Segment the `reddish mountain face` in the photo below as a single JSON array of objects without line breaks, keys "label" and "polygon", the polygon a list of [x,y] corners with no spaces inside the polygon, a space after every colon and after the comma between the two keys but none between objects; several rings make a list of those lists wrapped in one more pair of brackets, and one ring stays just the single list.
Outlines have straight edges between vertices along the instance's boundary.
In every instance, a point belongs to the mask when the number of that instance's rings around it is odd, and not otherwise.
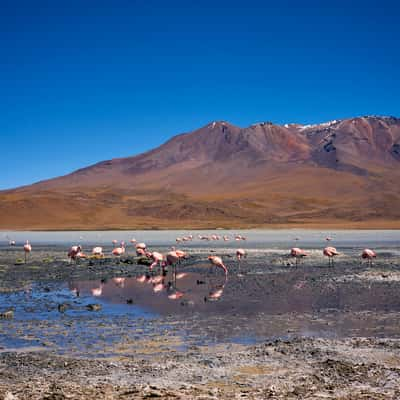
[{"label": "reddish mountain face", "polygon": [[192,227],[290,225],[339,224],[345,226],[400,226],[400,126],[400,119],[389,117],[362,117],[309,126],[294,124],[279,126],[268,122],[255,124],[247,128],[240,128],[225,122],[213,122],[193,132],[176,136],[158,148],[137,156],[110,160],[77,171],[68,175],[13,190],[0,192],[0,228],[57,228],[61,229],[86,228]]}]

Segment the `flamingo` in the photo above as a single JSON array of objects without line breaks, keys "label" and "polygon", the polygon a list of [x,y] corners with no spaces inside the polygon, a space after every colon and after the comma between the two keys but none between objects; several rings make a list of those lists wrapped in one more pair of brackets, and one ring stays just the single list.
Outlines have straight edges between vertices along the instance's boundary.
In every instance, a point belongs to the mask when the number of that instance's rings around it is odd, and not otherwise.
[{"label": "flamingo", "polygon": [[241,274],[241,259],[247,256],[247,254],[244,249],[239,248],[239,249],[236,250],[236,256],[238,261],[239,271],[239,277]]},{"label": "flamingo", "polygon": [[130,241],[130,243],[134,244],[138,241],[134,238],[132,238]]},{"label": "flamingo", "polygon": [[27,258],[29,253],[32,251],[32,247],[28,240],[26,240],[26,242],[23,248],[24,250],[25,259],[25,263],[27,262]]},{"label": "flamingo", "polygon": [[226,276],[228,274],[228,270],[226,266],[224,264],[221,258],[217,256],[209,256],[208,259],[211,263],[212,264],[217,267],[222,268],[224,271]]},{"label": "flamingo", "polygon": [[9,242],[9,246],[15,246],[16,244],[15,240],[10,240]]},{"label": "flamingo", "polygon": [[368,249],[364,249],[361,255],[362,258],[367,260],[368,264],[368,265],[372,265],[372,261],[374,257],[375,259],[377,255],[376,254],[373,250],[366,248]]},{"label": "flamingo", "polygon": [[136,249],[137,256],[144,255],[145,252],[147,247],[145,243],[141,242],[143,243],[137,243],[135,247]]},{"label": "flamingo", "polygon": [[337,248],[331,247],[330,246],[325,248],[324,247],[323,254],[328,257],[329,263],[328,265],[332,265],[333,267],[334,261],[334,257],[338,255],[340,255],[339,254],[336,249]]},{"label": "flamingo", "polygon": [[118,241],[115,239],[113,240],[112,241],[112,242],[114,249],[117,245]]},{"label": "flamingo", "polygon": [[71,247],[68,252],[68,257],[70,261],[71,264],[72,260],[76,261],[78,257],[76,256],[80,253],[81,253],[82,248],[81,245],[75,245]]},{"label": "flamingo", "polygon": [[164,257],[161,253],[157,252],[151,252],[153,253],[149,253],[149,257],[153,260],[153,263],[149,266],[150,270],[154,269],[152,268],[159,264],[161,267],[164,259]]},{"label": "flamingo", "polygon": [[103,248],[99,246],[92,248],[92,253],[93,255],[98,257],[102,257],[104,256],[103,252]]},{"label": "flamingo", "polygon": [[112,250],[112,254],[117,257],[118,257],[118,262],[120,261],[120,257],[125,253],[125,243],[123,242],[122,241],[120,247],[117,247]]},{"label": "flamingo", "polygon": [[295,247],[291,249],[291,251],[290,255],[293,257],[295,257],[296,262],[296,266],[298,265],[298,261],[300,258],[300,260],[304,257],[308,256],[308,254],[303,250],[297,247]]},{"label": "flamingo", "polygon": [[176,279],[176,266],[177,264],[180,260],[180,256],[178,253],[179,250],[173,250],[169,252],[168,252],[166,256],[166,260],[165,264],[166,266],[171,265],[173,270],[172,277],[173,275],[173,281],[177,280]]},{"label": "flamingo", "polygon": [[240,259],[247,256],[247,254],[244,249],[237,249],[236,252],[236,256],[238,260],[242,260]]}]

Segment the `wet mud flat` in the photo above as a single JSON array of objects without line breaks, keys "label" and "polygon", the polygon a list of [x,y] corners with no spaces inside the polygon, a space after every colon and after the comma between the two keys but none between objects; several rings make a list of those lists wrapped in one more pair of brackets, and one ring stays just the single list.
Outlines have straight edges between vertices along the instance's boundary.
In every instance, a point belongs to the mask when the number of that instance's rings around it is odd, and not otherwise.
[{"label": "wet mud flat", "polygon": [[68,263],[63,246],[37,247],[26,265],[20,262],[20,249],[0,248],[0,313],[11,311],[13,315],[0,319],[0,398],[16,399],[140,399],[144,398],[221,399],[241,398],[258,399],[270,398],[283,399],[400,399],[400,256],[396,249],[382,249],[372,267],[360,262],[358,248],[349,249],[330,268],[317,250],[309,249],[313,256],[296,266],[283,250],[248,249],[248,257],[239,264],[230,249],[215,249],[215,254],[221,255],[230,271],[227,280],[221,272],[212,270],[207,262],[208,249],[187,249],[191,256],[178,267],[179,278],[174,280],[171,268],[163,278],[157,271],[149,278],[146,265],[137,265],[136,257],[129,253],[121,259],[83,260],[76,265]]}]

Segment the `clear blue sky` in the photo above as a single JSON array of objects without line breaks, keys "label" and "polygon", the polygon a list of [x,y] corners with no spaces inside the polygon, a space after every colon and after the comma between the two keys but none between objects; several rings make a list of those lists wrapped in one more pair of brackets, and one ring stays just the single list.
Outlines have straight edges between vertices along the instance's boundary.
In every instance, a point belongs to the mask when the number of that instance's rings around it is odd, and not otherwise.
[{"label": "clear blue sky", "polygon": [[0,133],[1,137],[0,188],[8,188],[63,174],[104,159],[133,155],[157,146],[175,134],[191,130],[214,120],[227,120],[242,127],[264,119],[280,123],[292,122],[309,123],[366,114],[400,115],[400,6],[397,1],[266,1],[178,1],[62,0],[36,1],[0,0]]}]

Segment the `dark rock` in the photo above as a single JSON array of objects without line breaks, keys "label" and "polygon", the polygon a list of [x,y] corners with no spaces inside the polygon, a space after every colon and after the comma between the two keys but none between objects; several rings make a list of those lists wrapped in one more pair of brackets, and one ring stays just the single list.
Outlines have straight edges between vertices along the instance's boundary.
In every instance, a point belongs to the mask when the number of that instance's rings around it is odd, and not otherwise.
[{"label": "dark rock", "polygon": [[0,313],[0,318],[3,319],[12,319],[14,316],[14,312],[13,310],[10,310],[6,311],[2,313]]},{"label": "dark rock", "polygon": [[64,313],[69,307],[70,306],[66,303],[60,303],[62,304],[58,304],[58,310],[60,313]]},{"label": "dark rock", "polygon": [[99,304],[89,304],[85,307],[90,311],[100,311],[102,308],[103,307]]}]

